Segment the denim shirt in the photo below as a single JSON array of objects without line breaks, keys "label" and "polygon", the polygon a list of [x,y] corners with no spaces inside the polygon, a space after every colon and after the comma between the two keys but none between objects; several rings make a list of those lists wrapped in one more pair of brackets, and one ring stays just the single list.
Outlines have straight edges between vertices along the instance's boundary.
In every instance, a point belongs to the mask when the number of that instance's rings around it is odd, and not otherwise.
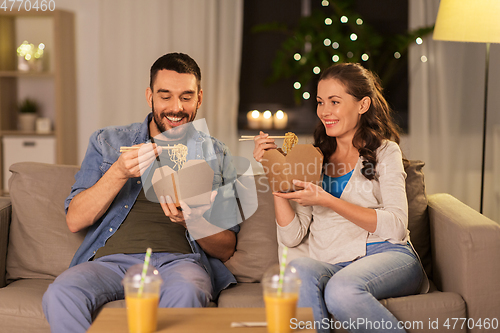
[{"label": "denim shirt", "polygon": [[[69,195],[65,202],[66,213],[73,197],[79,193],[93,186],[120,156],[119,146],[129,146],[149,142],[149,123],[153,117],[151,112],[142,123],[135,123],[125,126],[107,127],[94,132],[90,138],[88,148],[80,169],[75,178],[75,182]],[[106,240],[111,237],[125,219],[135,202],[142,188],[141,177],[129,179],[117,195],[105,214],[88,229],[85,239],[73,257],[70,267],[91,260],[99,248],[105,245]],[[213,189],[224,189],[223,196],[231,196],[232,182],[236,181],[236,170],[231,161],[231,156],[227,147],[221,142],[205,133],[194,130],[189,132],[187,144],[188,150],[187,160],[194,159],[205,159],[214,172]],[[195,240],[186,232],[186,236],[194,253],[200,254],[202,263],[211,278],[214,292],[214,299],[218,296],[219,292],[231,284],[236,283],[236,279],[221,261],[206,254]],[[226,213],[223,217],[228,220],[221,223],[234,232],[239,232],[237,221],[236,205],[229,204],[223,208]]]}]

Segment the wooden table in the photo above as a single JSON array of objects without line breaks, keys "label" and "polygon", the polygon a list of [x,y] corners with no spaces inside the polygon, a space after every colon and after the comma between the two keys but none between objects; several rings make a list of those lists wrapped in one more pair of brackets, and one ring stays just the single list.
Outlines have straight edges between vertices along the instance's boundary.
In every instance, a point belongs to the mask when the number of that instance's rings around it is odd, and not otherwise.
[{"label": "wooden table", "polygon": [[[197,333],[201,332],[212,333],[267,333],[267,327],[253,327],[231,328],[231,322],[265,322],[265,308],[160,308],[158,314],[158,333],[188,333],[190,332]],[[128,333],[127,321],[125,308],[104,308],[98,316],[90,328],[87,333],[114,333],[112,332]],[[305,322],[308,321],[313,322],[312,308],[297,308],[297,320]],[[315,332],[315,330],[302,329],[295,332]]]}]

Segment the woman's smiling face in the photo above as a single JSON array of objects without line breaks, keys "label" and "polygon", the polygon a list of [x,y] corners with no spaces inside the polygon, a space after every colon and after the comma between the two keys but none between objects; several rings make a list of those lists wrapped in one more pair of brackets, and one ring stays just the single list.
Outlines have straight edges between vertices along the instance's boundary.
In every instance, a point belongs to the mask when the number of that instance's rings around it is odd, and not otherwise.
[{"label": "woman's smiling face", "polygon": [[355,97],[347,93],[344,85],[337,79],[330,78],[321,80],[318,84],[317,99],[317,115],[325,127],[326,133],[329,137],[346,138],[353,138],[357,128],[361,115],[369,109],[370,103],[370,97],[365,97],[358,101]]}]

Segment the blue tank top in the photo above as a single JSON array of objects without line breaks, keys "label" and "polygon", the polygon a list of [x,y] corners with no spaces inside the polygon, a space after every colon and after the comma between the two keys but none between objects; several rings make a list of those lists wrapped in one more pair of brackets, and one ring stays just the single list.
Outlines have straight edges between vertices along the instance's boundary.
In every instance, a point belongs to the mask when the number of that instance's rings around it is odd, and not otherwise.
[{"label": "blue tank top", "polygon": [[344,175],[337,177],[331,177],[324,174],[323,177],[322,186],[325,191],[338,198],[341,196],[344,190],[352,175],[354,170],[351,170],[350,172]]}]

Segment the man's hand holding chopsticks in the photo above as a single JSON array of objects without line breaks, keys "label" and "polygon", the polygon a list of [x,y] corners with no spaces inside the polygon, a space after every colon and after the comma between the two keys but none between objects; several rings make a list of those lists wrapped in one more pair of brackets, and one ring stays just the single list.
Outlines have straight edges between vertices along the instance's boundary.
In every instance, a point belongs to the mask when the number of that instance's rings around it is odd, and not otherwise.
[{"label": "man's hand holding chopsticks", "polygon": [[160,155],[162,151],[162,147],[151,143],[147,143],[133,146],[134,147],[138,147],[138,149],[131,149],[122,153],[121,154],[116,163],[117,171],[120,173],[121,177],[126,179],[131,178],[140,177],[143,173],[151,164],[155,160],[156,156]]}]

